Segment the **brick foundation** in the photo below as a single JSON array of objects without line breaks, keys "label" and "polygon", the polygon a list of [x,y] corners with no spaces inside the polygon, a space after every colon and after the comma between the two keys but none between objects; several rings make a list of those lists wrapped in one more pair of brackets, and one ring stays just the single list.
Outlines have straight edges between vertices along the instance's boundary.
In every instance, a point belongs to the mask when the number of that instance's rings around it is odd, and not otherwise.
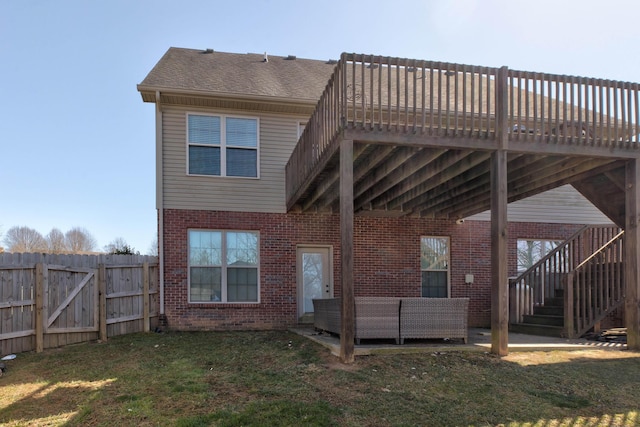
[{"label": "brick foundation", "polygon": [[[176,330],[283,329],[297,324],[296,250],[298,245],[331,245],[333,249],[333,278],[335,295],[340,295],[340,249],[339,216],[323,214],[276,214],[229,212],[194,210],[164,210],[164,256],[165,315],[168,327]],[[355,270],[354,292],[356,296],[421,296],[420,251],[420,236],[446,236],[450,238],[450,284],[452,297],[470,297],[469,326],[489,326],[491,277],[490,224],[485,221],[467,221],[457,225],[455,221],[412,218],[378,218],[356,217],[354,234]],[[188,304],[187,269],[187,232],[190,228],[244,230],[260,231],[260,304]],[[516,243],[518,238],[549,239],[565,240],[581,226],[569,224],[512,223],[509,226],[509,275],[516,275]],[[465,274],[474,274],[474,283],[470,285],[465,283]]]}]

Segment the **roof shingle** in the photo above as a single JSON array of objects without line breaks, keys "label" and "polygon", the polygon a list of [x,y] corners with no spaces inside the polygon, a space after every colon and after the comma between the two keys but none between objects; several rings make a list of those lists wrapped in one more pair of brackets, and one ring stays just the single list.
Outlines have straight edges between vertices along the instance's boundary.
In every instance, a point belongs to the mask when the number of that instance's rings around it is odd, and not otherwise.
[{"label": "roof shingle", "polygon": [[248,96],[261,96],[293,100],[307,100],[315,103],[320,97],[336,65],[324,61],[305,59],[289,59],[285,57],[269,55],[266,63],[263,54],[240,54],[179,48],[171,47],[149,73],[138,87],[140,91],[152,89],[164,89],[198,91],[209,93]]}]

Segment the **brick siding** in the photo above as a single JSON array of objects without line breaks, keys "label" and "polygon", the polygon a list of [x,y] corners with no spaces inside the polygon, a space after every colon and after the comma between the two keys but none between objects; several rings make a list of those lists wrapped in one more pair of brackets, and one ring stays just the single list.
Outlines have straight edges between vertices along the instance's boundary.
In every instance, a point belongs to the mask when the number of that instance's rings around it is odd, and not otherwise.
[{"label": "brick siding", "polygon": [[[164,210],[164,261],[165,311],[168,327],[177,330],[232,330],[283,329],[297,324],[296,250],[298,245],[330,245],[333,249],[333,279],[335,296],[340,296],[340,249],[339,216],[324,214],[279,214],[193,210]],[[450,237],[450,284],[452,297],[470,297],[469,326],[490,326],[490,278],[491,274],[490,223],[483,221],[468,221],[457,225],[455,221],[413,218],[374,218],[357,216],[355,220],[354,250],[355,254],[354,291],[356,296],[421,296],[420,241],[422,235]],[[196,304],[188,302],[187,265],[187,231],[193,228],[260,231],[260,302],[256,304]],[[518,238],[565,240],[581,226],[570,224],[509,223],[509,275],[516,275],[516,243]],[[470,285],[465,283],[465,274],[474,274],[474,282]]]}]

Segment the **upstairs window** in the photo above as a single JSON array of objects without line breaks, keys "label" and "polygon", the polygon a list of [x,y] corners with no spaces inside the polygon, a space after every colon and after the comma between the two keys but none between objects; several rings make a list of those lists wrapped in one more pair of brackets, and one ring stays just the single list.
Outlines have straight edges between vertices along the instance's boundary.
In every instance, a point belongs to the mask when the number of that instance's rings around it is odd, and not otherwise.
[{"label": "upstairs window", "polygon": [[422,286],[422,297],[432,297],[445,298],[449,297],[449,239],[446,237],[436,237],[426,236],[421,238],[421,264]]},{"label": "upstairs window", "polygon": [[188,174],[193,175],[206,175],[226,177],[239,177],[258,178],[258,155],[258,118],[253,118],[211,115],[187,114]]}]

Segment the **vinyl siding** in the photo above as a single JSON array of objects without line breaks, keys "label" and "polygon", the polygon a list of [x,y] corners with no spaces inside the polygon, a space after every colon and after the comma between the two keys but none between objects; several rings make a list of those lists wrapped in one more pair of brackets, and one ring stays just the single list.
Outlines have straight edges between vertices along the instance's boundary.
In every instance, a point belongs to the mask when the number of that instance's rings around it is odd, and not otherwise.
[{"label": "vinyl siding", "polygon": [[[612,224],[611,220],[602,213],[570,185],[566,185],[508,205],[508,222],[564,223],[579,224]],[[472,220],[490,220],[490,212],[488,211],[466,218]]]},{"label": "vinyl siding", "polygon": [[[170,209],[185,209],[254,212],[285,213],[285,165],[297,141],[298,123],[307,119],[306,117],[259,114],[252,114],[245,111],[223,111],[197,110],[174,107],[163,107],[163,197],[164,207]],[[187,175],[186,160],[186,112],[196,112],[214,114],[226,114],[256,117],[260,119],[259,138],[260,179],[231,178]]]},{"label": "vinyl siding", "polygon": [[[164,106],[163,111],[163,200],[165,209],[181,209],[281,213],[285,213],[285,165],[297,141],[298,123],[307,117],[261,114],[253,115],[243,111],[222,111],[200,110]],[[186,169],[186,112],[232,114],[260,118],[259,148],[260,178],[255,179],[189,176]],[[572,187],[567,185],[508,205],[508,218],[510,222],[533,222],[589,224],[610,224],[610,220]],[[467,218],[477,220],[491,220],[489,211]]]}]

